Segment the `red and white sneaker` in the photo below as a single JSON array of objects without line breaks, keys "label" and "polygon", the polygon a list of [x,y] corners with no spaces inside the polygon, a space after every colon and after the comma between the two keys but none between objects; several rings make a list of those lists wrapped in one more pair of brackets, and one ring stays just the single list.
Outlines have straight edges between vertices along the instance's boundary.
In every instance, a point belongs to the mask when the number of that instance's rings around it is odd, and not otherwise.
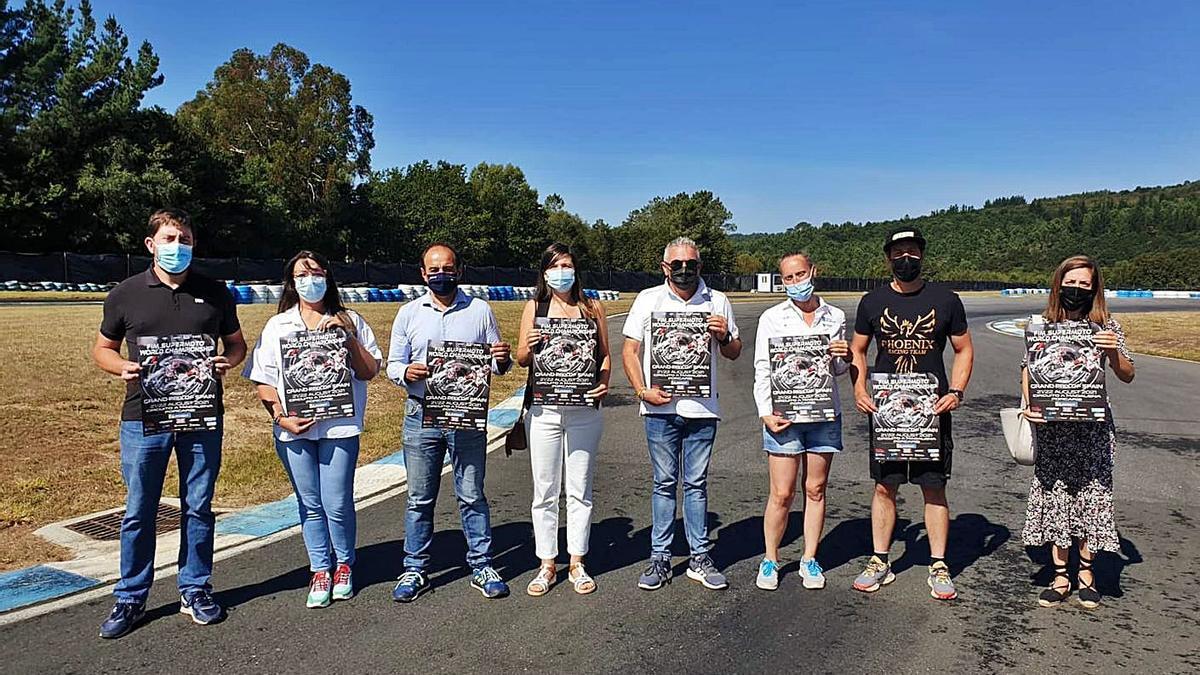
[{"label": "red and white sneaker", "polygon": [[313,574],[310,583],[306,606],[309,608],[321,608],[329,606],[331,601],[331,577],[328,571],[320,571]]},{"label": "red and white sneaker", "polygon": [[352,598],[354,594],[352,576],[352,572],[350,566],[344,563],[339,563],[333,575],[332,600],[347,600]]}]

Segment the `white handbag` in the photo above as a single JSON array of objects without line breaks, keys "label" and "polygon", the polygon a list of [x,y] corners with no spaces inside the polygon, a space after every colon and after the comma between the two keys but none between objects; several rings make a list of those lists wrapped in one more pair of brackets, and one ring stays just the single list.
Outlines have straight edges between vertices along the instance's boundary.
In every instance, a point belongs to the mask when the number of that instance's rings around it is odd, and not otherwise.
[{"label": "white handbag", "polygon": [[[1022,414],[1022,408],[1000,408],[1001,423],[1005,440],[1012,457],[1019,465],[1030,466],[1036,464],[1037,448],[1036,438],[1032,424]],[[1022,404],[1026,403],[1023,398]]]}]

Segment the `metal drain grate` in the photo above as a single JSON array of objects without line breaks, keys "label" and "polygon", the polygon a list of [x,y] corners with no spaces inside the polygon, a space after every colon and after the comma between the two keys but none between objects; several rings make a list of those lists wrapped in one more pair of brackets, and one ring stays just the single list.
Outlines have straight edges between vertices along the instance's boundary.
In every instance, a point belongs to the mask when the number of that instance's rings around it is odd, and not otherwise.
[{"label": "metal drain grate", "polygon": [[[114,541],[120,538],[121,523],[125,515],[125,509],[81,521],[65,526],[70,530],[100,541]],[[155,519],[156,531],[160,533],[180,528],[181,513],[178,507],[165,503],[159,503]]]}]

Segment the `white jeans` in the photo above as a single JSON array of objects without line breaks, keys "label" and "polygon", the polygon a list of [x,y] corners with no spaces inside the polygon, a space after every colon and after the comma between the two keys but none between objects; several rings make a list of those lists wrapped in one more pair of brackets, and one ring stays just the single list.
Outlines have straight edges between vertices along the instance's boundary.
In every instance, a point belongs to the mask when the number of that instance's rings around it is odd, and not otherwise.
[{"label": "white jeans", "polygon": [[564,463],[566,472],[567,529],[567,548],[570,555],[587,555],[591,522],[593,470],[603,425],[602,411],[595,408],[533,405],[526,416],[527,432],[533,482],[533,493],[531,513],[538,559],[553,559],[558,553],[559,496],[562,489]]}]

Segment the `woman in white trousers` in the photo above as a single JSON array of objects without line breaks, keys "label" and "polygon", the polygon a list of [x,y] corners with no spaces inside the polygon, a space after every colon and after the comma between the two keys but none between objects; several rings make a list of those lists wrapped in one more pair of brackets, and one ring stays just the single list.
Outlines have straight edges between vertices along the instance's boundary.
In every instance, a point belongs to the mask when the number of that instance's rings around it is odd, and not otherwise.
[{"label": "woman in white trousers", "polygon": [[567,546],[570,557],[568,580],[578,594],[593,593],[597,585],[584,568],[591,526],[593,472],[603,426],[601,401],[608,392],[610,365],[606,312],[601,302],[585,297],[575,273],[575,259],[567,245],[556,243],[547,248],[542,257],[535,297],[524,307],[517,353],[518,364],[531,369],[525,397],[530,406],[525,417],[533,483],[531,514],[535,537],[536,553],[541,562],[539,572],[526,588],[529,596],[545,595],[555,583],[557,573],[559,498],[565,485],[567,508]]}]

